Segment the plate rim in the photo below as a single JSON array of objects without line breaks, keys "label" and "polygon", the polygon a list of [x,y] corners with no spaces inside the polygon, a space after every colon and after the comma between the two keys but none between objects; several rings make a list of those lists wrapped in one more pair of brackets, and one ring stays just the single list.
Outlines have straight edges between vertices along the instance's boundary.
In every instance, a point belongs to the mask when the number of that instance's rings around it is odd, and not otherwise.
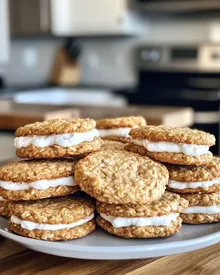
[{"label": "plate rim", "polygon": [[[64,241],[54,242],[33,239],[17,235],[9,231],[8,232],[3,229],[0,229],[0,235],[24,245],[25,246],[35,245],[48,248],[49,247],[50,249],[55,248],[61,250],[72,251],[87,252],[87,253],[96,251],[98,253],[106,253],[106,249],[108,249],[108,253],[115,253],[116,246],[109,247],[101,246],[87,246],[83,245],[71,244],[71,245]],[[205,244],[208,242],[213,242],[210,245],[220,242],[220,231],[192,239],[165,243],[153,244],[147,244],[135,246],[133,245],[129,246],[117,246],[117,249],[120,250],[120,253],[137,252],[155,251],[159,249],[161,250],[172,249],[179,249],[188,247],[189,248],[199,245]],[[28,239],[28,244],[27,242]]]}]

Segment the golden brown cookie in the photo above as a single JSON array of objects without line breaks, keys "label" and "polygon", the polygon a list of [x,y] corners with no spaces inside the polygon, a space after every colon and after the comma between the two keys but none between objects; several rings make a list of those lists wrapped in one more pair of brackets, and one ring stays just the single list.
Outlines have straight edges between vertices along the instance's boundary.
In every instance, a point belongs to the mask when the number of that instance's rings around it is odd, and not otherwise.
[{"label": "golden brown cookie", "polygon": [[51,197],[64,196],[75,192],[79,190],[79,187],[75,184],[73,176],[76,162],[75,160],[66,159],[58,160],[29,160],[10,163],[0,167],[0,196],[4,197],[5,199],[17,201],[22,200],[33,200]]},{"label": "golden brown cookie", "polygon": [[146,125],[146,122],[144,118],[140,116],[132,116],[128,117],[110,118],[103,119],[96,122],[96,128],[99,129],[106,129],[119,128],[123,128],[127,127],[132,128],[134,127]]},{"label": "golden brown cookie", "polygon": [[161,197],[165,190],[165,186],[168,181],[168,172],[165,166],[146,157],[141,156],[137,154],[121,150],[117,151],[106,150],[93,153],[78,162],[75,168],[74,178],[76,183],[80,186],[81,190],[87,193],[99,201],[114,204],[126,204],[128,203],[141,204],[153,201]]},{"label": "golden brown cookie", "polygon": [[101,227],[106,231],[113,235],[115,235],[119,237],[128,238],[157,238],[168,237],[177,233],[178,233],[182,225],[182,220],[179,216],[176,220],[177,221],[173,221],[167,226],[136,226],[126,227],[116,228],[113,226],[107,221],[102,218],[102,217],[98,216],[97,219],[97,224]]},{"label": "golden brown cookie", "polygon": [[133,117],[125,117],[113,118],[105,119],[97,121],[96,127],[99,131],[100,137],[106,140],[111,140],[126,143],[131,141],[131,139],[128,134],[132,128],[140,126],[146,125],[146,120],[142,117],[135,117],[131,116]]},{"label": "golden brown cookie", "polygon": [[14,144],[16,148],[16,153],[18,157],[25,158],[39,159],[42,158],[55,158],[77,156],[83,155],[99,150],[103,142],[99,136],[99,132],[95,129],[96,123],[93,119],[81,119],[74,118],[70,119],[58,119],[50,120],[42,122],[38,122],[31,124],[26,125],[17,129]]},{"label": "golden brown cookie", "polygon": [[20,235],[31,238],[51,241],[64,240],[68,240],[82,237],[90,233],[95,230],[94,207],[93,201],[87,198],[71,196],[73,197],[64,197],[52,199],[47,199],[30,202],[23,202],[17,203],[15,207],[11,209],[11,217],[9,223],[9,229],[14,232]]},{"label": "golden brown cookie", "polygon": [[96,208],[99,215],[97,219],[97,223],[105,230],[112,234],[122,237],[127,238],[144,238],[167,237],[174,234],[178,232],[181,226],[182,219],[178,216],[182,211],[182,210],[188,206],[188,202],[184,199],[182,199],[179,195],[167,192],[165,192],[163,196],[158,200],[148,204],[140,205],[134,205],[130,204],[124,205],[114,205],[105,203],[97,202]]},{"label": "golden brown cookie", "polygon": [[173,192],[182,193],[207,193],[220,192],[220,159],[214,156],[213,159],[210,163],[206,165],[196,166],[192,166],[166,165],[169,172],[169,182],[167,188]]},{"label": "golden brown cookie", "polygon": [[126,145],[125,149],[134,152],[136,152],[142,155],[146,155],[162,162],[183,165],[201,165],[209,163],[212,159],[212,154],[209,150],[209,147],[215,144],[215,139],[214,135],[201,131],[188,128],[180,128],[164,126],[142,126],[131,130],[129,134],[132,138],[132,144]]},{"label": "golden brown cookie", "polygon": [[87,118],[83,119],[77,118],[68,118],[64,119],[57,119],[49,120],[41,122],[37,122],[32,124],[28,124],[24,126],[17,129],[16,131],[16,135],[17,137],[26,136],[33,136],[37,135],[42,136],[47,136],[51,135],[64,134],[76,132],[85,132],[93,130],[96,126],[96,124],[95,120]]},{"label": "golden brown cookie", "polygon": [[181,214],[181,218],[182,218],[184,223],[195,224],[211,223],[218,222],[220,221],[220,193],[211,193],[209,194],[182,194],[181,197],[185,199],[189,202],[189,204],[188,208],[184,209]]},{"label": "golden brown cookie", "polygon": [[115,141],[109,140],[104,140],[104,142],[100,150],[116,150],[116,151],[120,150],[124,150],[124,146],[125,146],[123,143]]}]

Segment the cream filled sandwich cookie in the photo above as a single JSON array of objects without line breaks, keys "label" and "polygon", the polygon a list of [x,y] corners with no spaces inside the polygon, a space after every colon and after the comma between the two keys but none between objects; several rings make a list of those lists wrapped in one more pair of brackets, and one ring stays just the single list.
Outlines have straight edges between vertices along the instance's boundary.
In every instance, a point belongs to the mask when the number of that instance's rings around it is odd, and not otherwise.
[{"label": "cream filled sandwich cookie", "polygon": [[97,121],[96,127],[99,132],[100,137],[104,139],[117,141],[126,143],[130,141],[130,138],[129,133],[131,129],[137,127],[141,126],[146,125],[146,120],[142,117],[121,117],[119,118],[105,119]]},{"label": "cream filled sandwich cookie", "polygon": [[79,188],[76,184],[73,177],[75,165],[76,161],[62,159],[64,160],[29,160],[16,162],[4,165],[5,166],[0,167],[0,195],[5,199],[17,201],[22,200],[33,200],[45,198],[50,197],[54,197],[67,195],[75,192],[79,190]]},{"label": "cream filled sandwich cookie", "polygon": [[220,193],[218,192],[219,193],[201,194],[182,194],[181,197],[185,199],[189,202],[189,206],[183,210],[181,214],[181,218],[182,218],[184,223],[193,224],[200,224],[209,223],[220,222]]},{"label": "cream filled sandwich cookie", "polygon": [[118,151],[114,150],[106,150],[93,153],[81,160],[76,164],[74,176],[75,182],[80,186],[81,190],[93,197],[99,201],[114,204],[125,204],[129,203],[138,204],[143,204],[160,198],[164,192],[166,185],[168,182],[168,171],[164,165],[154,161],[147,157],[140,156],[141,155],[121,150]]},{"label": "cream filled sandwich cookie", "polygon": [[65,240],[69,240],[83,237],[95,230],[96,225],[94,217],[94,207],[93,202],[89,199],[80,197],[76,197],[66,197],[40,200],[31,202],[23,202],[17,203],[15,207],[11,211],[11,217],[9,221],[9,230],[26,237],[50,241]]},{"label": "cream filled sandwich cookie", "polygon": [[167,186],[170,191],[180,193],[205,193],[220,192],[220,159],[214,156],[212,161],[206,165],[197,166],[193,166],[167,165],[169,173],[169,182]]},{"label": "cream filled sandwich cookie", "polygon": [[179,216],[182,211],[188,206],[188,202],[184,199],[182,199],[179,195],[167,192],[166,191],[160,199],[149,204],[135,205],[130,204],[124,205],[114,205],[98,202],[96,208],[99,215],[97,218],[97,222],[100,227],[112,234],[120,237],[129,238],[151,238],[168,237],[177,233],[181,229],[182,220]]},{"label": "cream filled sandwich cookie", "polygon": [[87,154],[91,152],[99,150],[103,142],[99,137],[99,132],[95,128],[97,123],[92,119],[58,119],[50,120],[42,122],[38,122],[21,127],[17,129],[14,144],[16,148],[16,153],[18,157],[25,158],[32,158],[36,159],[43,158],[51,158],[68,157],[82,155]]},{"label": "cream filled sandwich cookie", "polygon": [[188,128],[176,128],[165,126],[145,126],[133,129],[129,133],[132,138],[132,143],[125,146],[125,149],[134,152],[136,152],[142,155],[146,155],[162,162],[183,165],[201,165],[209,163],[212,159],[212,154],[209,150],[210,146],[215,145],[215,139],[214,135],[201,131]]}]

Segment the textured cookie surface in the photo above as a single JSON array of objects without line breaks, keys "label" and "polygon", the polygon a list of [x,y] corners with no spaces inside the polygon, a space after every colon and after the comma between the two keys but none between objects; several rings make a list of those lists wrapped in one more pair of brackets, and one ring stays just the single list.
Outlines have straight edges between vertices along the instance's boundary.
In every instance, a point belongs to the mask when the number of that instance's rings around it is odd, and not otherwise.
[{"label": "textured cookie surface", "polygon": [[136,128],[131,130],[129,134],[132,138],[139,139],[147,139],[147,140],[155,142],[162,141],[178,143],[195,144],[203,145],[207,145],[211,146],[215,144],[215,139],[214,135],[198,130],[196,130],[188,128],[182,128],[163,126],[144,126],[142,127]]},{"label": "textured cookie surface", "polygon": [[9,223],[9,229],[14,232],[25,237],[29,237],[30,238],[43,240],[50,241],[69,240],[83,237],[87,235],[95,230],[96,226],[95,220],[94,219],[81,225],[69,229],[57,230],[28,230],[23,228],[19,225],[11,222],[10,220]]},{"label": "textured cookie surface", "polygon": [[16,150],[16,155],[21,158],[32,158],[36,159],[47,158],[57,158],[66,157],[83,156],[91,152],[93,152],[98,151],[103,143],[102,139],[98,137],[95,137],[92,141],[88,142],[83,142],[77,145],[67,147],[63,147],[58,145],[52,145],[54,146],[40,148],[32,145],[28,147],[23,147],[19,149]]},{"label": "textured cookie surface", "polygon": [[104,140],[104,142],[100,150],[104,150],[102,151],[109,150],[124,150],[124,144],[120,142],[109,140]]},{"label": "textured cookie surface", "polygon": [[220,213],[216,214],[199,214],[201,213],[195,214],[184,214],[184,213],[180,215],[183,220],[184,223],[191,224],[204,224],[211,223],[220,222]]},{"label": "textured cookie surface", "polygon": [[98,201],[105,202],[112,204],[125,204],[129,203],[140,204],[146,203],[158,199],[165,192],[165,186],[168,182],[168,171],[164,165],[153,161],[147,157],[143,157],[139,155],[125,151],[113,151],[107,150],[90,154],[85,158],[81,160],[76,164],[74,177],[76,182],[82,190],[98,200]]},{"label": "textured cookie surface", "polygon": [[185,199],[189,202],[189,207],[196,206],[205,206],[220,205],[220,193],[212,193],[208,194],[181,194],[181,197]]},{"label": "textured cookie surface", "polygon": [[68,224],[84,219],[88,217],[94,213],[94,209],[95,207],[93,201],[87,198],[70,196],[71,197],[66,197],[51,199],[47,199],[30,202],[31,201],[21,202],[17,203],[16,206],[10,209],[12,214],[22,220],[31,221],[36,223],[57,224]]},{"label": "textured cookie surface", "polygon": [[140,205],[127,204],[125,205],[116,205],[99,202],[97,200],[97,203],[96,208],[98,213],[104,213],[105,215],[119,217],[146,217],[159,216],[168,215],[171,213],[179,213],[185,208],[189,205],[188,204],[187,200],[183,199],[178,195],[173,193],[167,192],[165,192],[160,199],[152,202],[148,204]]},{"label": "textured cookie surface", "polygon": [[64,186],[51,187],[44,190],[31,189],[25,190],[7,190],[0,187],[0,195],[9,200],[16,201],[25,200],[23,201],[30,200],[35,200],[47,198],[58,197],[64,196],[75,193],[81,189],[77,186],[68,186],[62,185]]},{"label": "textured cookie surface", "polygon": [[191,182],[210,181],[220,177],[220,158],[217,157],[213,157],[212,161],[206,165],[198,166],[187,166],[171,165],[167,165],[167,168],[169,172],[169,179],[172,180],[183,182]]},{"label": "textured cookie surface", "polygon": [[182,220],[179,216],[176,221],[172,221],[168,226],[143,226],[135,227],[137,226],[127,227],[115,228],[110,223],[99,216],[98,215],[97,220],[98,225],[111,234],[121,237],[126,238],[153,238],[168,237],[175,234],[179,231],[181,227]]},{"label": "textured cookie surface", "polygon": [[72,176],[74,172],[74,169],[76,162],[75,160],[70,160],[66,159],[60,160],[31,160],[21,161],[10,163],[0,167],[0,179],[1,181],[24,182],[28,183],[30,182],[47,179],[48,180]]},{"label": "textured cookie surface", "polygon": [[92,119],[87,118],[87,119],[72,118],[66,119],[56,119],[40,122],[36,122],[32,124],[28,124],[24,126],[17,129],[16,134],[17,137],[22,136],[45,135],[64,134],[76,132],[85,132],[90,131],[95,128],[96,124],[96,122]]},{"label": "textured cookie surface", "polygon": [[142,146],[135,145],[134,143],[130,143],[125,145],[125,150],[126,150],[137,153],[144,156],[148,156],[154,159],[162,162],[167,163],[182,165],[202,165],[207,164],[212,160],[213,156],[211,152],[198,156],[192,156],[186,155],[182,153],[178,153],[160,152],[150,152]]},{"label": "textured cookie surface", "polygon": [[132,117],[127,117],[111,118],[107,118],[96,122],[96,128],[99,129],[107,129],[125,127],[129,127],[131,128],[137,126],[141,126],[146,125],[146,122],[144,118],[143,117],[139,117],[131,116]]}]

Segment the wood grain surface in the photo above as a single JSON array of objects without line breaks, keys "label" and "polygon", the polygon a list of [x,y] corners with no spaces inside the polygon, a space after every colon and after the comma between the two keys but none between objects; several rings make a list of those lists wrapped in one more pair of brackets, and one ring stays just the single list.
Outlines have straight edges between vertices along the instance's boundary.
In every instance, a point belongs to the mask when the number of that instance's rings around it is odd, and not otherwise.
[{"label": "wood grain surface", "polygon": [[192,252],[188,253],[158,258],[135,260],[120,260],[102,261],[73,259],[54,256],[41,253],[29,250],[7,239],[0,237],[0,275],[27,275],[31,274],[48,275],[68,274],[87,275],[152,275],[220,275],[220,243],[210,247]]}]

